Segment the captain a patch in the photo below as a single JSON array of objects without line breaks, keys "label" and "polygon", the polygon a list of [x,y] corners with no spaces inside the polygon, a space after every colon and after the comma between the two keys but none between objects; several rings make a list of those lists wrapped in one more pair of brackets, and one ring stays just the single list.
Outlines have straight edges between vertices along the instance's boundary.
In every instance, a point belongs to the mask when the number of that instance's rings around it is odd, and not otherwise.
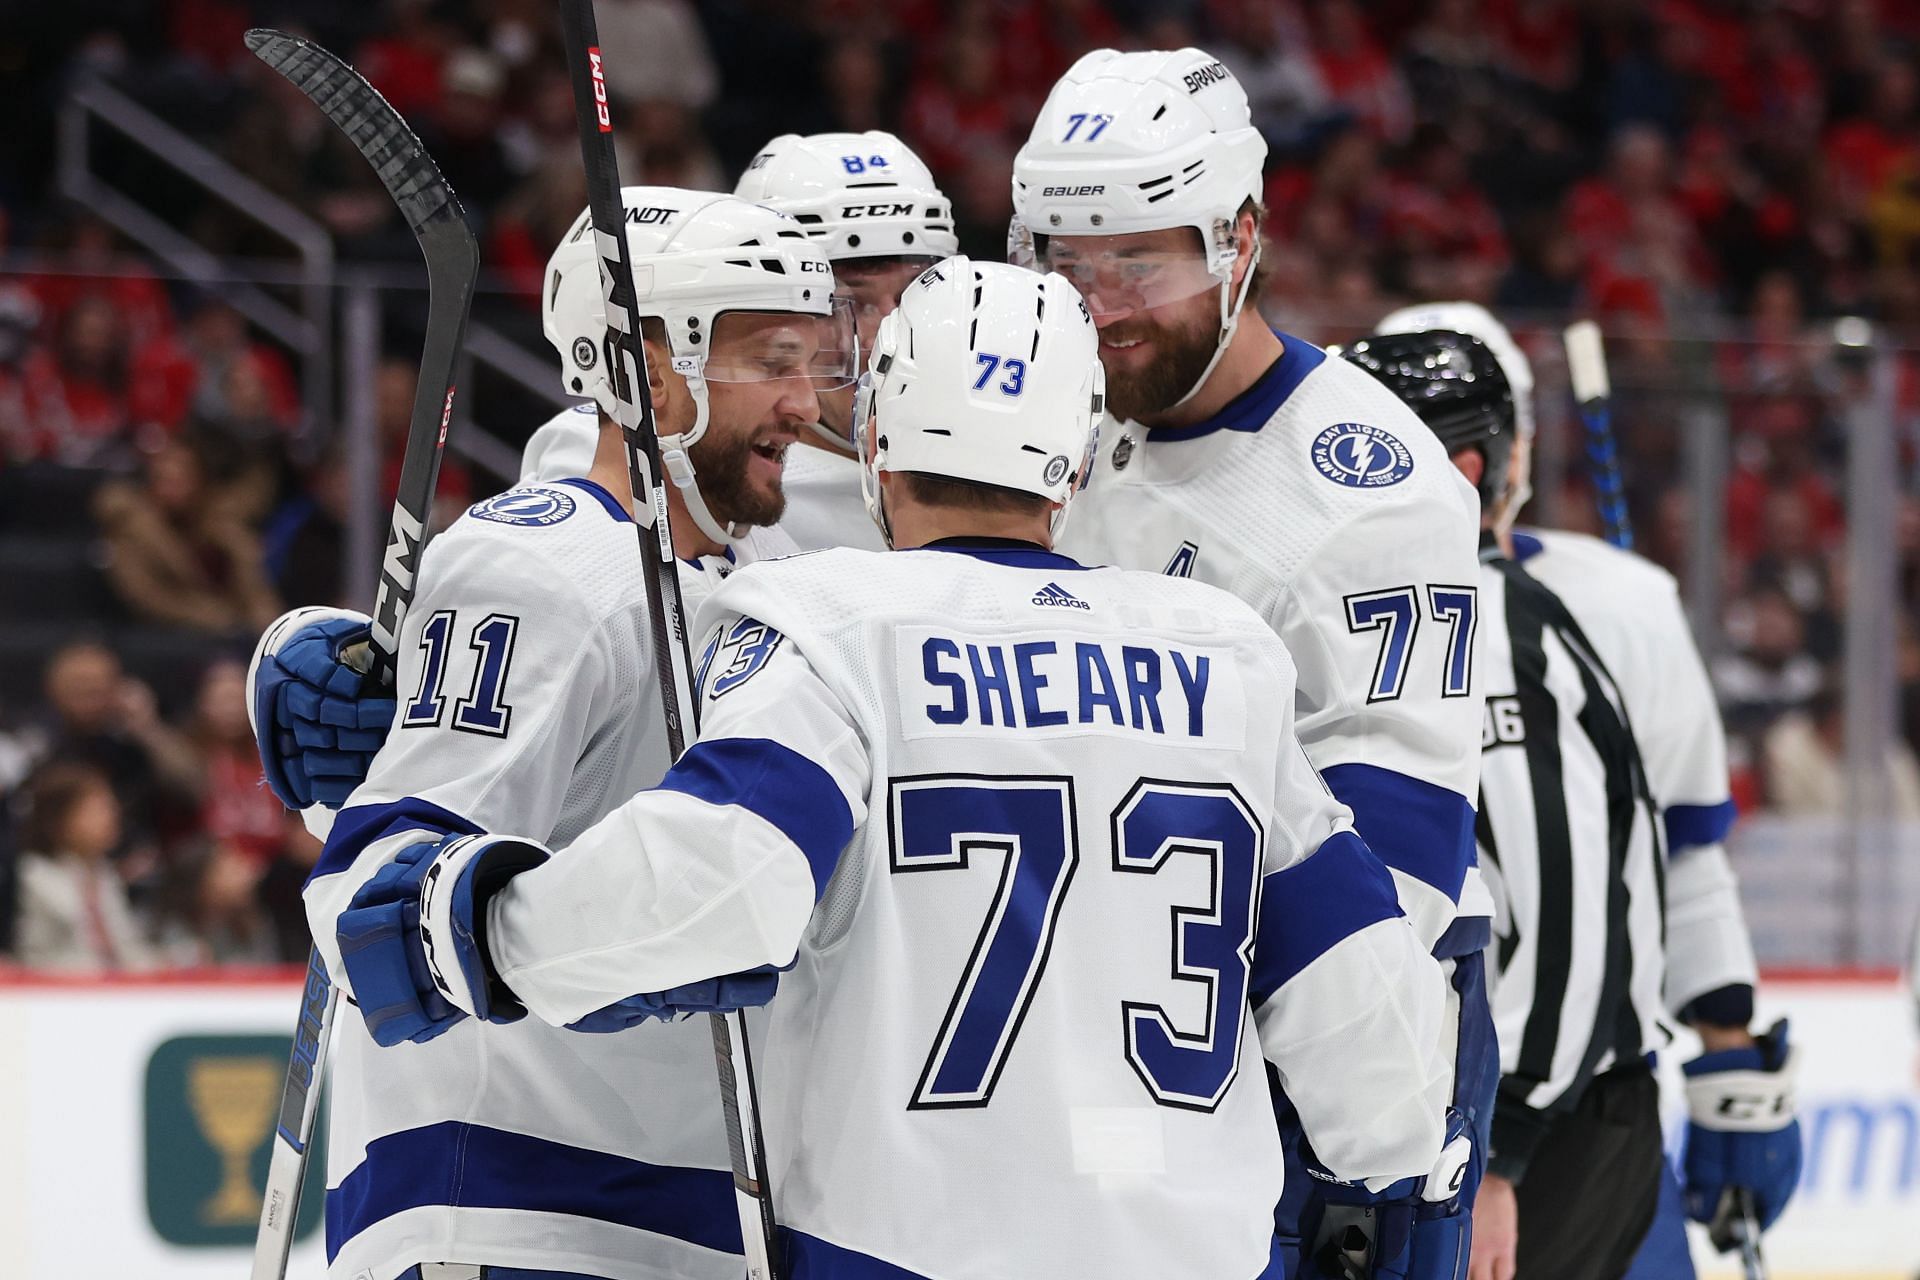
[{"label": "captain a patch", "polygon": [[473,506],[468,513],[475,518],[508,525],[547,527],[562,522],[574,513],[576,506],[574,498],[564,490],[539,486],[526,486],[503,493]]},{"label": "captain a patch", "polygon": [[1413,463],[1411,453],[1400,439],[1387,430],[1362,423],[1340,423],[1326,428],[1315,437],[1310,452],[1315,466],[1325,478],[1352,488],[1379,488],[1397,484],[1411,474]]}]

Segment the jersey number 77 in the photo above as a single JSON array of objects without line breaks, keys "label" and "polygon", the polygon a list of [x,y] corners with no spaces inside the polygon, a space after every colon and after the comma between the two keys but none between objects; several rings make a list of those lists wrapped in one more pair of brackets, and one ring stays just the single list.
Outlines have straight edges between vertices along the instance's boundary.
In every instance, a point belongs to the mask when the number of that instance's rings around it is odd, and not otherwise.
[{"label": "jersey number 77", "polygon": [[[1079,867],[1081,840],[1071,777],[941,774],[891,779],[888,798],[890,869],[895,874],[974,870],[975,855],[997,855],[998,881],[988,910],[915,1089],[909,1110],[988,1106],[1045,971],[1056,926]],[[1264,856],[1264,831],[1233,786],[1139,779],[1109,817],[1112,873],[1152,876],[1178,855],[1206,858],[1210,865],[1211,900],[1173,908],[1172,969],[1175,980],[1202,984],[1210,996],[1203,1025],[1182,1029],[1159,1004],[1121,1001],[1126,1059],[1152,1099],[1163,1105],[1210,1112],[1219,1104],[1238,1071]]]}]

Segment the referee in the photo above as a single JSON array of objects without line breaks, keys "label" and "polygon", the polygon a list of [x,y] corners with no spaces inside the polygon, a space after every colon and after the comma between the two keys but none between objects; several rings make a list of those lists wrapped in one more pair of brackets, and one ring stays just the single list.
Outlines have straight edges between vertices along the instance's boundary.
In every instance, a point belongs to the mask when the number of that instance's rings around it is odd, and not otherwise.
[{"label": "referee", "polygon": [[1365,339],[1346,354],[1408,401],[1449,448],[1457,466],[1481,491],[1483,511],[1479,658],[1486,699],[1478,831],[1483,867],[1497,904],[1489,971],[1503,1073],[1492,1121],[1489,1172],[1476,1216],[1473,1280],[1615,1278],[1624,1275],[1655,1214],[1665,1169],[1650,1052],[1667,1041],[1662,992],[1666,983],[1662,823],[1620,689],[1566,605],[1517,563],[1510,529],[1526,491],[1526,440],[1517,437],[1513,392],[1494,352],[1473,336],[1432,328]]}]

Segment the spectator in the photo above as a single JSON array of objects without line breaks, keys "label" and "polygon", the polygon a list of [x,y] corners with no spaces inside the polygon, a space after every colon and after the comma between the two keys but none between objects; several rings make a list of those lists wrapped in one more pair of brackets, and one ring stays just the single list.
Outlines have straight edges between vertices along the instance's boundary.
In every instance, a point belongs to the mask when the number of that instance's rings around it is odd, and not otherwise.
[{"label": "spectator", "polygon": [[24,402],[26,421],[14,448],[17,457],[57,462],[69,466],[109,467],[131,457],[127,354],[128,334],[122,316],[105,292],[76,296],[59,316],[53,346],[31,351],[21,364],[19,390]]},{"label": "spectator", "polygon": [[342,564],[345,553],[348,506],[347,473],[338,449],[330,449],[307,471],[297,492],[274,515],[263,536],[267,568],[279,596],[290,605],[340,605],[346,603]]},{"label": "spectator", "polygon": [[195,830],[217,848],[236,856],[256,878],[279,852],[284,839],[283,806],[262,783],[261,768],[246,708],[246,665],[235,658],[219,658],[203,672],[193,712],[189,736],[198,759],[199,803]]},{"label": "spectator", "polygon": [[[919,82],[910,92],[902,115],[906,139],[927,163],[944,190],[961,179],[971,160],[1016,141],[1016,123],[996,74],[997,45],[990,31],[968,28],[949,36],[947,50],[934,75]],[[1004,171],[1000,183],[1007,185]]]},{"label": "spectator", "polygon": [[696,113],[713,103],[719,92],[718,74],[703,31],[688,0],[603,0],[595,6],[600,43],[607,53],[605,72],[609,91],[626,104],[645,99],[661,99]]},{"label": "spectator", "polygon": [[[410,360],[391,358],[382,361],[376,375],[375,409],[382,454],[382,505],[390,507],[398,490],[419,371]],[[445,528],[475,500],[472,479],[466,468],[456,459],[443,457],[438,479],[433,518],[434,531]]]},{"label": "spectator", "polygon": [[27,370],[42,309],[33,294],[22,286],[10,285],[0,288],[0,466],[37,457],[40,448],[37,425],[39,411],[30,394]]},{"label": "spectator", "polygon": [[1308,27],[1296,4],[1258,0],[1222,0],[1210,7],[1224,39],[1212,47],[1246,88],[1254,124],[1276,152],[1285,155],[1304,148],[1334,117],[1329,105],[1329,95],[1313,55]]},{"label": "spectator", "polygon": [[149,452],[143,481],[116,481],[102,487],[95,498],[94,513],[108,546],[110,581],[124,605],[142,619],[209,632],[259,631],[280,611],[279,601],[266,578],[259,537],[213,499],[217,496],[207,483],[199,454],[182,441],[161,441]]},{"label": "spectator", "polygon": [[[1838,817],[1849,813],[1852,801],[1847,768],[1842,701],[1832,686],[1822,689],[1805,707],[1784,713],[1764,734],[1764,755],[1768,807],[1786,816]],[[1894,739],[1881,765],[1890,786],[1890,817],[1907,822],[1920,821],[1920,766],[1909,743]]]},{"label": "spectator", "polygon": [[514,186],[516,175],[501,137],[506,71],[498,58],[485,50],[470,47],[458,49],[447,59],[443,74],[445,97],[435,123],[422,126],[423,139],[474,220],[481,223]]},{"label": "spectator", "polygon": [[299,963],[305,960],[311,941],[303,894],[303,888],[324,847],[323,842],[312,835],[296,813],[284,813],[283,818],[285,833],[279,851],[258,882],[255,897],[268,922],[275,961],[283,963]]},{"label": "spectator", "polygon": [[19,871],[16,954],[21,965],[49,972],[92,973],[147,969],[153,966],[154,955],[136,920],[121,879],[107,859],[123,839],[120,808],[108,777],[96,769],[79,763],[57,762],[44,768],[30,784]]},{"label": "spectator", "polygon": [[1349,0],[1323,0],[1317,7],[1318,25],[1315,54],[1319,73],[1332,101],[1342,107],[1374,136],[1391,144],[1405,141],[1414,123],[1410,93],[1398,69],[1376,41],[1360,6]]},{"label": "spectator", "polygon": [[193,793],[198,776],[190,743],[162,720],[151,688],[125,674],[117,654],[97,641],[82,639],[67,643],[50,657],[43,676],[43,704],[22,736],[33,762],[84,763],[107,777],[120,803],[124,845],[118,852],[124,861],[145,865],[154,860],[160,829]]},{"label": "spectator", "polygon": [[1824,686],[1821,664],[1806,652],[1805,623],[1788,597],[1777,588],[1763,588],[1731,608],[1726,626],[1736,648],[1715,661],[1711,672],[1724,704],[1729,731],[1758,738],[1781,714],[1806,707]]}]

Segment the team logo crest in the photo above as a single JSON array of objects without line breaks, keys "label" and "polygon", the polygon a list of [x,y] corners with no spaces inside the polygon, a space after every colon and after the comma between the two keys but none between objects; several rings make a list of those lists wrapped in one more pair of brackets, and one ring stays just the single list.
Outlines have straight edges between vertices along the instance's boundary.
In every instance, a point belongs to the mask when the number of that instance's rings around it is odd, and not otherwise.
[{"label": "team logo crest", "polygon": [[468,513],[478,519],[509,525],[547,527],[565,520],[575,512],[576,504],[572,496],[559,489],[543,487],[526,487],[509,491],[475,505]]},{"label": "team logo crest", "polygon": [[1355,488],[1378,488],[1397,484],[1411,474],[1413,463],[1410,451],[1395,435],[1383,429],[1362,423],[1340,423],[1326,428],[1315,437],[1311,447],[1311,458],[1321,474],[1336,483]]},{"label": "team logo crest", "polygon": [[1116,471],[1124,469],[1130,461],[1134,450],[1134,442],[1131,434],[1122,434],[1116,443],[1112,457],[1112,465]]}]

